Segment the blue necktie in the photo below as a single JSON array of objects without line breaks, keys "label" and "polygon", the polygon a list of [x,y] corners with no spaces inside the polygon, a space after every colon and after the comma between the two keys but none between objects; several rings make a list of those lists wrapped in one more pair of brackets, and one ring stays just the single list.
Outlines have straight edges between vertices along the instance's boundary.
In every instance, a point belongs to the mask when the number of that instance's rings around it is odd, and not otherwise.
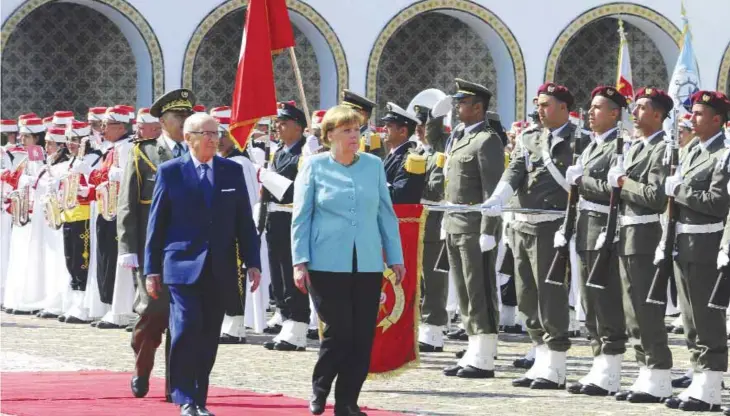
[{"label": "blue necktie", "polygon": [[185,152],[183,147],[181,143],[176,143],[176,144],[173,150],[173,157],[176,158],[182,156]]},{"label": "blue necktie", "polygon": [[199,185],[204,197],[206,205],[210,208],[212,204],[213,187],[208,177],[208,170],[210,169],[209,165],[205,164],[200,164],[200,183]]}]

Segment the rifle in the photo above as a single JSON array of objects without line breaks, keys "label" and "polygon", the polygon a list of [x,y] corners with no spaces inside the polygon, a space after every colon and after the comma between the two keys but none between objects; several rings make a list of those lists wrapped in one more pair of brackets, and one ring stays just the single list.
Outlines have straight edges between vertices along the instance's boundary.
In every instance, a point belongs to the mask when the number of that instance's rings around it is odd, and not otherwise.
[{"label": "rifle", "polygon": [[730,265],[727,265],[720,269],[720,271],[715,286],[709,300],[708,305],[709,308],[718,309],[725,311],[730,304]]},{"label": "rifle", "polygon": [[[565,219],[562,227],[563,233],[567,242],[564,246],[558,247],[552,262],[545,282],[554,285],[564,285],[566,280],[567,273],[570,256],[570,242],[575,231],[579,194],[578,185],[571,185],[568,195],[568,205],[566,209]],[[580,109],[579,114],[579,118],[574,136],[573,165],[577,164],[582,152],[582,134],[584,119],[584,110]]]},{"label": "rifle", "polygon": [[[659,246],[663,253],[662,257],[656,265],[657,266],[646,301],[651,304],[664,305],[667,303],[667,288],[670,280],[673,275],[673,253],[675,244],[676,234],[677,213],[678,209],[676,205],[674,196],[668,196],[668,205],[666,210],[667,224],[665,229]],[[679,160],[679,147],[678,143],[679,133],[679,125],[678,123],[679,113],[677,109],[674,110],[674,121],[671,141],[668,145],[669,158],[665,158],[665,162],[670,165],[670,176],[675,174],[678,168]]]},{"label": "rifle", "polygon": [[[586,282],[586,286],[600,289],[604,289],[609,282],[607,280],[609,276],[608,272],[610,268],[609,265],[613,252],[613,245],[618,226],[618,212],[620,201],[621,187],[613,187],[610,194],[609,211],[606,227],[604,228],[605,237],[601,243],[600,236],[597,245],[600,245],[598,254]],[[620,120],[617,125],[616,153],[617,157],[616,163],[619,165],[623,164],[623,136],[622,123]]]},{"label": "rifle", "polygon": [[[268,204],[271,199],[271,194],[266,188],[262,186],[261,189],[261,196],[259,206],[259,211],[257,232],[258,232],[260,238],[261,238],[266,227],[266,223],[268,216]],[[270,140],[267,138],[265,142],[265,148],[264,146],[265,155],[264,166],[260,169],[268,169],[269,165],[270,155],[271,150],[270,147]]]}]

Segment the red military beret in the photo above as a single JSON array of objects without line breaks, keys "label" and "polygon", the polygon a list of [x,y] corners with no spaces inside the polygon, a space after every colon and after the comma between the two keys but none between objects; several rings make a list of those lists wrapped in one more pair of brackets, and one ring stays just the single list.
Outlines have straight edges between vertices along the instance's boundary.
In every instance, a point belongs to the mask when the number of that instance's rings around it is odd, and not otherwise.
[{"label": "red military beret", "polygon": [[692,95],[692,104],[701,104],[709,106],[716,110],[719,114],[726,115],[730,110],[730,101],[726,95],[720,92],[708,91],[699,91]]},{"label": "red military beret", "polygon": [[628,106],[628,102],[625,96],[624,96],[613,87],[609,86],[598,86],[592,91],[591,96],[592,99],[597,96],[601,96],[606,98],[616,103],[619,107],[624,108]]},{"label": "red military beret", "polygon": [[635,100],[642,98],[647,98],[651,100],[655,105],[661,108],[665,111],[664,116],[667,117],[674,107],[674,103],[671,97],[664,91],[660,89],[649,87],[643,87],[637,91],[635,96]]},{"label": "red military beret", "polygon": [[552,96],[561,101],[565,103],[569,109],[573,106],[574,102],[574,98],[570,91],[564,86],[553,83],[546,83],[538,88],[537,95],[543,94]]}]

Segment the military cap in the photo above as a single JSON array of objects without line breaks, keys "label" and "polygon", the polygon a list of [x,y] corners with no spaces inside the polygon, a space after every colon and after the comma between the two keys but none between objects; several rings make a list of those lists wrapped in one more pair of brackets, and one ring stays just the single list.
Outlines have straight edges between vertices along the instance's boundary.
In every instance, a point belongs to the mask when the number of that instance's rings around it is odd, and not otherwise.
[{"label": "military cap", "polygon": [[566,104],[569,110],[574,105],[574,98],[572,94],[567,87],[550,82],[542,85],[538,88],[537,96],[542,94],[552,96],[558,100]]},{"label": "military cap", "polygon": [[71,111],[57,111],[53,113],[52,124],[66,125],[74,120],[74,113]]},{"label": "military cap", "polygon": [[221,117],[225,118],[226,117],[230,118],[231,116],[231,107],[227,106],[218,106],[220,107],[215,107],[210,110],[210,115],[214,117]]},{"label": "military cap", "polygon": [[198,104],[199,105],[194,105],[193,108],[192,108],[195,113],[206,113],[206,108],[204,105]]},{"label": "military cap", "polygon": [[136,123],[139,124],[152,123],[159,122],[159,119],[150,115],[150,109],[148,108],[140,108],[137,115],[136,119]]},{"label": "military cap", "polygon": [[644,87],[639,89],[635,95],[635,100],[639,100],[641,98],[647,98],[651,100],[655,105],[664,110],[664,117],[667,117],[673,108],[674,107],[674,103],[671,97],[664,91],[660,89],[649,87]]},{"label": "military cap", "polygon": [[74,120],[66,126],[66,136],[70,138],[73,137],[85,137],[91,135],[90,123],[76,120]]},{"label": "military cap", "polygon": [[601,96],[606,98],[612,101],[617,104],[621,108],[625,108],[628,106],[628,102],[625,96],[624,96],[613,87],[609,86],[598,86],[593,90],[591,94],[591,98],[595,98],[597,96]]},{"label": "military cap", "polygon": [[452,97],[456,99],[461,99],[469,97],[477,96],[483,98],[487,102],[489,102],[492,96],[492,92],[484,86],[461,79],[457,78],[455,80],[457,91]]},{"label": "military cap", "polygon": [[405,110],[399,106],[389,101],[386,105],[387,111],[386,115],[380,121],[387,122],[392,122],[406,125],[411,126],[415,126],[421,124],[420,120],[418,119],[416,115]]},{"label": "military cap", "polygon": [[8,119],[2,119],[4,120],[0,120],[0,133],[17,133],[18,131],[18,127],[17,122],[16,120]]},{"label": "military cap", "polygon": [[177,89],[167,93],[157,99],[150,108],[150,114],[154,117],[160,118],[166,111],[175,111],[186,112],[192,114],[195,103],[195,96],[190,90],[184,89]]},{"label": "military cap", "polygon": [[88,121],[102,121],[106,112],[107,108],[105,107],[91,107],[88,111],[87,117]]},{"label": "military cap", "polygon": [[19,130],[21,134],[38,134],[46,131],[46,128],[41,119],[36,117],[37,118],[26,118],[21,125]]},{"label": "military cap", "polygon": [[302,128],[306,128],[307,122],[305,114],[295,106],[293,102],[279,102],[278,105],[277,115],[277,119],[282,119],[284,120],[288,119],[293,120],[299,124]]},{"label": "military cap", "polygon": [[413,109],[414,113],[421,123],[421,124],[425,124],[427,122],[429,114],[431,109],[425,106],[421,105],[415,105]]},{"label": "military cap", "polygon": [[66,132],[66,128],[52,127],[47,130],[47,134],[45,139],[58,143],[65,143],[68,141],[65,134]]},{"label": "military cap", "polygon": [[314,128],[321,128],[321,124],[326,113],[326,110],[317,110],[313,112],[312,117],[312,123],[311,127]]},{"label": "military cap", "polygon": [[692,104],[702,104],[713,108],[718,113],[726,116],[729,110],[730,112],[730,101],[726,95],[720,92],[708,91],[697,91],[691,98]]},{"label": "military cap", "polygon": [[355,109],[364,111],[370,114],[375,106],[375,103],[372,101],[349,90],[346,89],[342,91],[342,105],[348,106]]}]

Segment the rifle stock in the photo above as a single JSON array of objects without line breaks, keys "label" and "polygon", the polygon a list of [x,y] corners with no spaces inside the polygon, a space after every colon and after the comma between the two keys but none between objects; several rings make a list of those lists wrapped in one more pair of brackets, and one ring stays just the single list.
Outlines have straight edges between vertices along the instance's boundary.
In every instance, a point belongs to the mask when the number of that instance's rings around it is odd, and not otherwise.
[{"label": "rifle stock", "polygon": [[708,307],[725,311],[730,305],[730,264],[720,269],[716,283],[708,303]]},{"label": "rifle stock", "polygon": [[[567,241],[566,245],[557,248],[555,255],[551,263],[545,282],[549,284],[558,285],[565,285],[568,273],[568,266],[570,259],[570,242],[575,231],[579,194],[578,185],[571,185],[568,196],[568,204],[564,222],[562,226],[563,233]],[[573,163],[575,166],[582,152],[582,134],[584,114],[582,108],[579,113],[579,119],[574,136]]]},{"label": "rifle stock", "polygon": [[[605,229],[605,238],[599,249],[597,258],[592,266],[590,273],[586,282],[586,286],[600,289],[604,289],[608,283],[610,266],[610,260],[613,254],[614,243],[614,238],[616,234],[618,225],[618,210],[620,202],[621,187],[613,187],[610,194],[609,211],[607,222]],[[616,146],[617,164],[623,163],[623,138],[622,123],[618,122],[618,135],[616,141]]]}]

